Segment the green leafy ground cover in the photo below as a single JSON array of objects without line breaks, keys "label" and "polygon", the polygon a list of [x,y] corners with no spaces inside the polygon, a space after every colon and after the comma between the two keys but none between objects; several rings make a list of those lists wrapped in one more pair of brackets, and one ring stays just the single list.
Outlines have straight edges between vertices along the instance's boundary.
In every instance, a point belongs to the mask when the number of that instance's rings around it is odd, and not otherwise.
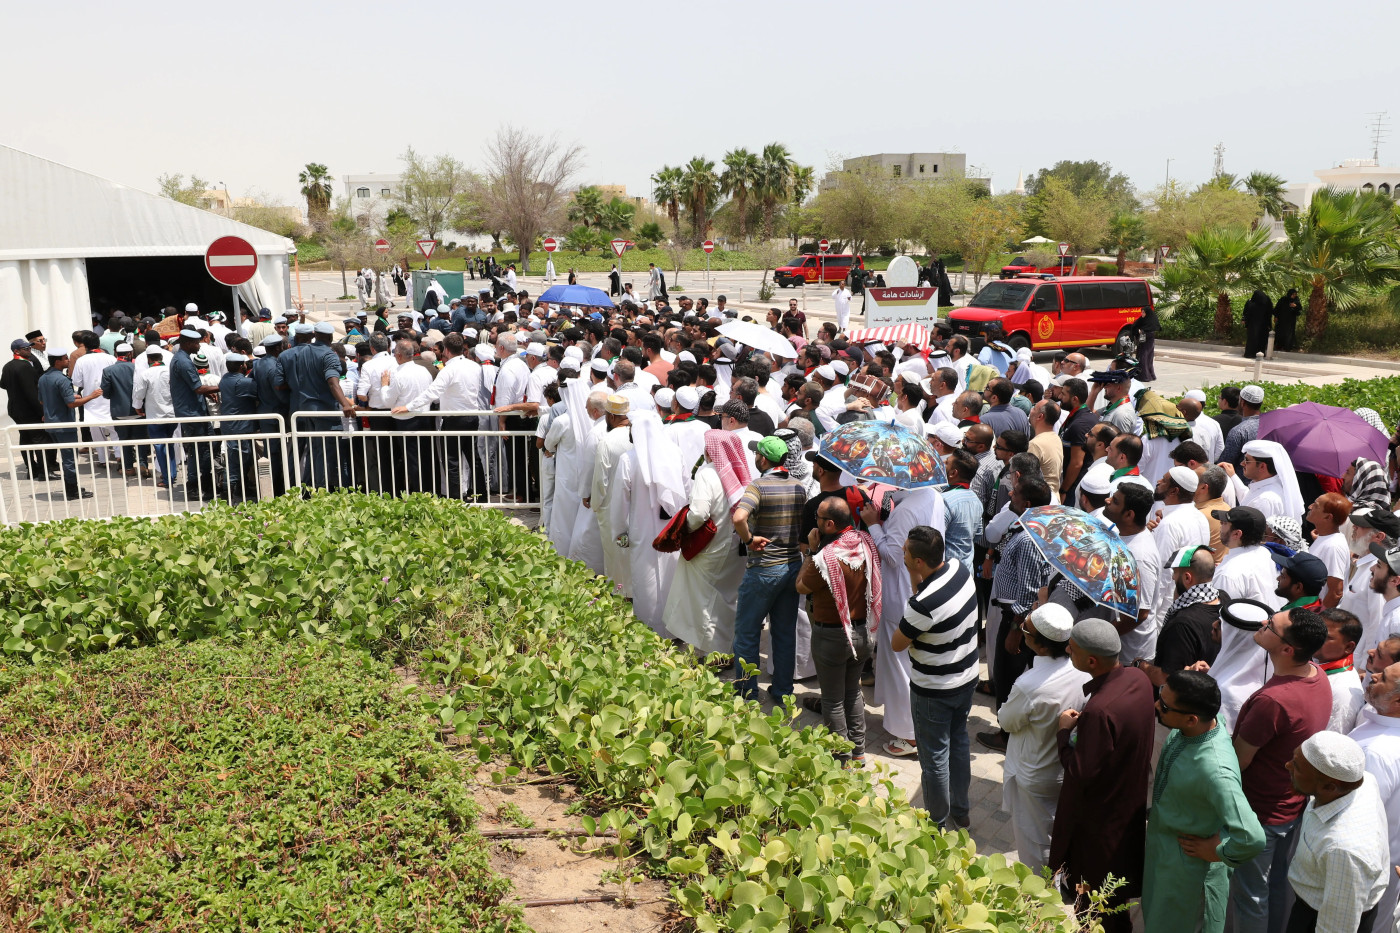
[{"label": "green leafy ground cover", "polygon": [[23,680],[11,676],[0,711],[0,927],[46,930],[523,930],[516,908],[500,906],[509,886],[489,869],[484,842],[472,829],[477,813],[463,768],[444,748],[432,727],[386,665],[354,651],[339,656],[318,646],[253,637],[109,653],[72,667],[32,668]]},{"label": "green leafy ground cover", "polygon": [[[58,523],[0,532],[0,547],[12,557],[0,577],[0,608],[10,626],[4,649],[14,661],[47,663],[124,646],[258,635],[344,650],[349,664],[364,654],[411,659],[424,678],[448,689],[425,708],[437,723],[452,727],[481,760],[504,759],[511,769],[546,769],[577,782],[586,803],[583,825],[616,829],[618,847],[670,880],[678,902],[700,930],[904,931],[909,929],[1070,930],[1057,895],[1025,867],[978,855],[966,834],[942,835],[887,781],[840,767],[831,754],[843,742],[819,727],[794,731],[784,710],[766,716],[692,658],[657,638],[582,565],[561,561],[544,540],[496,513],[421,495],[400,500],[325,494],[146,522]],[[114,652],[79,663],[78,672],[128,655]],[[184,645],[149,656],[175,658],[204,648]],[[323,729],[340,724],[332,710]],[[30,846],[47,837],[25,833]]]},{"label": "green leafy ground cover", "polygon": [[[1367,407],[1374,409],[1389,427],[1400,424],[1400,376],[1375,378],[1364,380],[1348,379],[1339,384],[1319,386],[1265,382],[1256,383],[1266,391],[1263,412],[1307,401],[1351,409]],[[1203,389],[1208,399],[1207,414],[1218,414],[1218,386],[1204,385]],[[1244,385],[1243,380],[1229,384]]]}]

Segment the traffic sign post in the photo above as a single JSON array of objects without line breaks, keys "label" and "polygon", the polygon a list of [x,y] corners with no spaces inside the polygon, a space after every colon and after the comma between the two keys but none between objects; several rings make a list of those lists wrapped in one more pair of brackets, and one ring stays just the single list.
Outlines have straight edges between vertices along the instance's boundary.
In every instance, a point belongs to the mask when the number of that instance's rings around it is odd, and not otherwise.
[{"label": "traffic sign post", "polygon": [[231,287],[232,301],[230,320],[235,323],[238,318],[238,286],[247,282],[255,276],[258,266],[258,258],[253,246],[247,241],[237,236],[225,236],[217,239],[207,248],[204,259],[206,269],[216,282]]},{"label": "traffic sign post", "polygon": [[387,239],[380,238],[375,241],[374,247],[376,251],[382,254],[390,252],[391,245]]},{"label": "traffic sign post", "polygon": [[545,237],[542,242],[543,250],[547,253],[554,253],[558,248],[558,240],[553,237]]},{"label": "traffic sign post", "polygon": [[707,288],[712,288],[710,269],[710,254],[714,251],[715,247],[713,240],[706,239],[702,244],[702,249],[706,255],[706,276]]},{"label": "traffic sign post", "polygon": [[1170,247],[1165,245],[1159,247],[1159,254],[1161,263],[1164,264],[1167,257],[1170,251]]},{"label": "traffic sign post", "polygon": [[629,244],[628,240],[621,238],[616,238],[610,241],[610,245],[618,261],[618,271],[620,275],[623,271],[623,265],[622,258]]},{"label": "traffic sign post", "polygon": [[1070,249],[1070,244],[1067,242],[1060,242],[1058,245],[1058,251],[1060,259],[1059,268],[1059,272],[1062,277],[1064,274],[1064,261]]},{"label": "traffic sign post", "polygon": [[417,247],[422,255],[425,257],[425,271],[430,269],[430,260],[436,246],[436,240],[432,239],[419,239],[417,242]]},{"label": "traffic sign post", "polygon": [[819,286],[824,286],[824,257],[830,247],[829,239],[823,238],[818,242],[819,258]]}]

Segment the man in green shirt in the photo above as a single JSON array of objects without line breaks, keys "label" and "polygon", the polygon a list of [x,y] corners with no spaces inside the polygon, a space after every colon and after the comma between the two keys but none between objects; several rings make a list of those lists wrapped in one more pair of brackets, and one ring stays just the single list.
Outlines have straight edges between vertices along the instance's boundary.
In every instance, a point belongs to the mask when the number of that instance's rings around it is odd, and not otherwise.
[{"label": "man in green shirt", "polygon": [[1185,930],[1220,933],[1224,928],[1232,870],[1264,849],[1264,832],[1242,789],[1238,759],[1226,730],[1215,722],[1220,706],[1220,689],[1207,673],[1182,669],[1169,675],[1157,701],[1157,719],[1171,731],[1161,751],[1153,786],[1153,802],[1147,827],[1142,908],[1146,933],[1164,933]]}]

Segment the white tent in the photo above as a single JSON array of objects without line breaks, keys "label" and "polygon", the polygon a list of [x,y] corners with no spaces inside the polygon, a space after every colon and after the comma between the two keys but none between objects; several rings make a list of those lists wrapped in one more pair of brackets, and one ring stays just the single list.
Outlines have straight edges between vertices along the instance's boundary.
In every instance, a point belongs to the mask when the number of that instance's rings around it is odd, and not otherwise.
[{"label": "white tent", "polygon": [[267,308],[276,314],[285,310],[289,302],[289,254],[295,247],[287,238],[164,197],[139,190],[5,146],[0,146],[0,303],[0,338],[6,341],[36,328],[63,344],[74,330],[90,326],[91,314],[87,260],[156,257],[202,257],[209,244],[223,235],[239,236],[252,244],[259,258],[257,276],[239,288],[239,298],[252,309]]}]

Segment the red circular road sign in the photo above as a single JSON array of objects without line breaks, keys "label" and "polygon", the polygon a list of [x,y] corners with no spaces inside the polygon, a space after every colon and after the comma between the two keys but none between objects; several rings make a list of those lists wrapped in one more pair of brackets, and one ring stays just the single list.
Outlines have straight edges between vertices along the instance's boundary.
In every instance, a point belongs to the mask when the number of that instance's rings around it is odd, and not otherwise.
[{"label": "red circular road sign", "polygon": [[830,247],[829,239],[823,238],[817,244],[819,251],[824,253],[828,251]]},{"label": "red circular road sign", "polygon": [[236,286],[247,282],[257,273],[258,257],[252,245],[242,238],[234,236],[225,236],[217,239],[207,248],[204,260],[206,269],[217,282],[229,286]]},{"label": "red circular road sign", "polygon": [[380,238],[375,241],[374,248],[381,253],[386,253],[390,251],[391,245],[387,239]]},{"label": "red circular road sign", "polygon": [[553,237],[545,237],[542,242],[542,245],[545,252],[552,253],[558,249],[558,240]]},{"label": "red circular road sign", "polygon": [[715,243],[711,240],[705,240],[702,244],[703,251],[708,254],[713,252],[715,248]]}]

